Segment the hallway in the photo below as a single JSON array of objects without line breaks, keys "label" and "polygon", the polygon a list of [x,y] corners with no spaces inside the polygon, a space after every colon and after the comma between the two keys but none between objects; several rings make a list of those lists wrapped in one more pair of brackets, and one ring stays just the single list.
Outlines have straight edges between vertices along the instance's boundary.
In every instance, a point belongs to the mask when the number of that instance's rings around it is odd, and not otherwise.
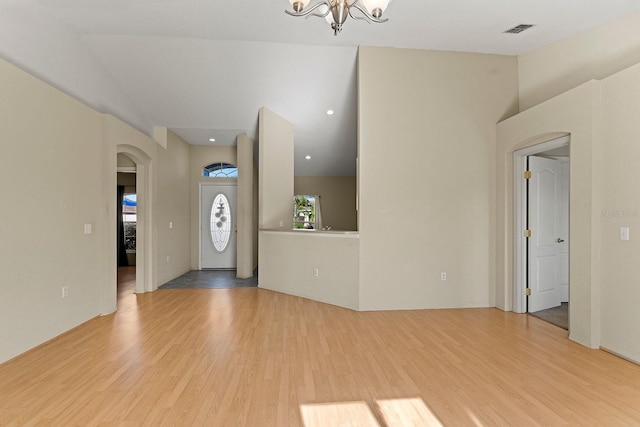
[{"label": "hallway", "polygon": [[117,296],[119,301],[123,296],[130,294],[135,293],[136,275],[136,266],[129,266],[127,267],[118,267],[117,276]]}]

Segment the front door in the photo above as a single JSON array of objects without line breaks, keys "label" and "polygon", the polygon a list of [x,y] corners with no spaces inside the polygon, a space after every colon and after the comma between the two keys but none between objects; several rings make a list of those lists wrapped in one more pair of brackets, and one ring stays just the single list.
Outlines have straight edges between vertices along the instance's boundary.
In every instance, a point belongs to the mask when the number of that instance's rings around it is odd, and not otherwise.
[{"label": "front door", "polygon": [[200,200],[200,269],[236,269],[236,226],[237,186],[233,184],[201,184]]},{"label": "front door", "polygon": [[531,173],[528,195],[529,204],[528,209],[528,219],[531,235],[528,240],[529,264],[528,285],[531,291],[528,301],[528,312],[534,312],[559,306],[561,302],[561,286],[563,261],[561,252],[566,252],[567,244],[567,231],[563,230],[566,220],[563,216],[566,210],[562,200],[562,164],[559,160],[533,156],[529,156],[529,169]]}]

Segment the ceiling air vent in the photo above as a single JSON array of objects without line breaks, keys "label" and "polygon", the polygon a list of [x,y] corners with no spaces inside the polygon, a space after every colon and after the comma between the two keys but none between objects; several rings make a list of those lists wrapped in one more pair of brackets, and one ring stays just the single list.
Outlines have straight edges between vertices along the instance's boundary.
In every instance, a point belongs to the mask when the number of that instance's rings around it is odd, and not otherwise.
[{"label": "ceiling air vent", "polygon": [[518,34],[534,26],[534,24],[521,24],[516,26],[505,31],[504,32],[504,33],[513,34]]}]

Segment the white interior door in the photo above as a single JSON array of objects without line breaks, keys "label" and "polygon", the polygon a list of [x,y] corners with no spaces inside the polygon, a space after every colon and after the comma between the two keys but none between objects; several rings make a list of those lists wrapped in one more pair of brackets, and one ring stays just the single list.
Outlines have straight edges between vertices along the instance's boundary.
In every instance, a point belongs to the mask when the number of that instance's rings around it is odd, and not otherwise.
[{"label": "white interior door", "polygon": [[561,293],[560,289],[561,275],[561,259],[560,255],[561,247],[566,244],[566,236],[559,237],[563,213],[561,197],[562,163],[558,160],[533,156],[529,156],[529,168],[531,175],[529,182],[529,194],[528,217],[531,234],[528,240],[529,262],[528,284],[531,291],[528,302],[528,312],[535,312],[561,305]]},{"label": "white interior door", "polygon": [[562,170],[560,188],[560,217],[558,235],[561,241],[559,244],[560,270],[560,288],[561,302],[569,302],[569,189],[570,163],[568,158],[562,161]]},{"label": "white interior door", "polygon": [[202,184],[200,190],[200,269],[235,269],[237,256],[236,245],[236,226],[237,188],[235,184]]}]

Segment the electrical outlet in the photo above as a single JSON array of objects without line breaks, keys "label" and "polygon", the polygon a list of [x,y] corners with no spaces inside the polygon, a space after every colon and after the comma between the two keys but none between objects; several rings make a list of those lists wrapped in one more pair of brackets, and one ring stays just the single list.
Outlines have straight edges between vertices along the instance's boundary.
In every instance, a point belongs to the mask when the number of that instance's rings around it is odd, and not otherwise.
[{"label": "electrical outlet", "polygon": [[62,298],[66,298],[68,295],[68,286],[63,286],[62,289]]},{"label": "electrical outlet", "polygon": [[169,263],[170,261],[170,257],[168,254],[166,257],[166,262]]},{"label": "electrical outlet", "polygon": [[282,228],[284,227],[284,222],[285,221],[281,220],[279,222],[279,227]]},{"label": "electrical outlet", "polygon": [[318,268],[314,268],[313,273],[314,277],[319,277],[319,272]]},{"label": "electrical outlet", "polygon": [[447,273],[445,272],[441,272],[441,281],[446,281],[447,279]]}]

